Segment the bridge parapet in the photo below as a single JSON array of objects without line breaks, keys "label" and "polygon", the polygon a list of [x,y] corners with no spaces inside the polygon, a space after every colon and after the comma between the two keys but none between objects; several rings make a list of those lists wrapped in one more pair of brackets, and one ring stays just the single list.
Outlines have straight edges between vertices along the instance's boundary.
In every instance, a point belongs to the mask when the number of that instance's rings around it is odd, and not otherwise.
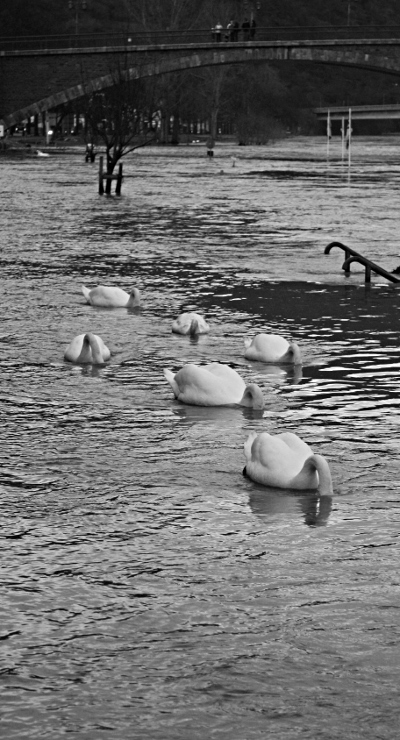
[{"label": "bridge parapet", "polygon": [[244,35],[241,29],[237,41],[233,41],[227,30],[223,31],[221,41],[217,43],[211,28],[194,30],[166,31],[128,31],[124,33],[66,34],[47,36],[34,36],[0,37],[0,52],[46,51],[55,50],[121,47],[133,50],[137,47],[156,47],[159,51],[163,47],[173,47],[190,45],[195,46],[206,44],[213,46],[228,42],[237,43],[252,43],[280,41],[307,41],[318,40],[322,41],[371,40],[400,40],[400,26],[383,26],[379,25],[353,26],[289,26],[257,27],[254,36]]}]

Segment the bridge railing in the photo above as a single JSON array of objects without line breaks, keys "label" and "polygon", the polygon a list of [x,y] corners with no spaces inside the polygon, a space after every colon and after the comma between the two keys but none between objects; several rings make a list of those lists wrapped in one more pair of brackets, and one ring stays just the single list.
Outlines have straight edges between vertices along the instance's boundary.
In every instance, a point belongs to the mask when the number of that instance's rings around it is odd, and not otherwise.
[{"label": "bridge railing", "polygon": [[[166,45],[209,44],[216,45],[218,42],[211,28],[206,29],[171,31],[133,31],[113,33],[91,33],[65,34],[46,36],[34,36],[0,37],[0,51],[9,52],[51,50],[77,48],[128,47],[155,45]],[[290,26],[256,27],[254,37],[249,37],[249,32],[245,33],[240,29],[237,40],[232,39],[227,30],[223,30],[220,43],[249,43],[283,41],[364,39],[369,40],[400,39],[400,26],[369,25],[365,26]]]}]

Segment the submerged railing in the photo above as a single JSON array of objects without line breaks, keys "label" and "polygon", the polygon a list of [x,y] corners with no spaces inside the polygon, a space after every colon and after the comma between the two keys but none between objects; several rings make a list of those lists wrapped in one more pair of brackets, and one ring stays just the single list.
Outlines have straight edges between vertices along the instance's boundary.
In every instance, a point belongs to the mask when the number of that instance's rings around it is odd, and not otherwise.
[{"label": "submerged railing", "polygon": [[379,275],[392,282],[396,283],[400,282],[400,278],[397,277],[392,273],[377,265],[368,258],[362,255],[356,251],[340,242],[335,241],[328,244],[325,248],[324,253],[328,255],[333,247],[338,247],[345,251],[345,260],[342,265],[342,268],[347,276],[350,274],[350,267],[351,263],[357,262],[365,267],[365,283],[371,283],[371,272],[374,272]]}]

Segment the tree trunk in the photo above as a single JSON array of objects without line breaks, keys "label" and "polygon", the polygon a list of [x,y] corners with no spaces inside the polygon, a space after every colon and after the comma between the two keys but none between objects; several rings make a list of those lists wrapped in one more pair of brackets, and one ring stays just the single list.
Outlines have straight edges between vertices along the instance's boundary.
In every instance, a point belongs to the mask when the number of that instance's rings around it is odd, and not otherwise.
[{"label": "tree trunk", "polygon": [[168,144],[169,142],[169,113],[164,110],[162,112],[161,123],[161,127],[160,132],[161,136],[160,141],[161,144]]},{"label": "tree trunk", "polygon": [[113,174],[116,165],[120,157],[115,157],[110,156],[109,152],[107,152],[107,176],[105,187],[105,194],[110,195],[111,193],[112,181],[111,177]]},{"label": "tree trunk", "polygon": [[218,107],[214,107],[211,111],[210,120],[210,130],[211,138],[215,141],[217,138],[217,122],[219,109]]}]

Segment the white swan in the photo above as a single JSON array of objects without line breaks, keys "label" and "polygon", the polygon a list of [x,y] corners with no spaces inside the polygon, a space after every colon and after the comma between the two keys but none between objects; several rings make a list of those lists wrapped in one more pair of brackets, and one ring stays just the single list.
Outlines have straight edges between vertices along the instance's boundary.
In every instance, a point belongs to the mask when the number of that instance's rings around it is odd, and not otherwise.
[{"label": "white swan", "polygon": [[294,433],[288,432],[276,435],[271,435],[265,432],[258,434],[254,432],[249,435],[244,445],[245,456],[247,461],[243,473],[253,480],[266,486],[301,490],[318,488],[320,493],[327,494],[332,492],[332,481],[328,462],[322,455],[314,454],[311,448]]},{"label": "white swan", "polygon": [[196,336],[200,334],[208,333],[210,330],[209,326],[205,320],[200,314],[193,312],[186,312],[179,315],[176,320],[173,321],[172,326],[172,332],[185,335],[189,334],[192,336]]},{"label": "white swan", "polygon": [[288,343],[286,339],[278,335],[261,333],[252,339],[244,338],[245,350],[244,356],[248,359],[262,362],[273,363],[284,363],[301,364],[301,353],[298,344],[294,343]]},{"label": "white swan", "polygon": [[76,336],[71,342],[65,351],[64,358],[71,362],[82,364],[101,364],[110,359],[111,354],[108,348],[100,337],[92,333],[87,333]]},{"label": "white swan", "polygon": [[178,400],[189,405],[210,406],[218,406],[234,404],[260,409],[264,408],[264,399],[261,389],[255,384],[246,385],[238,373],[227,365],[212,363],[205,366],[199,366],[192,364],[187,364],[174,375],[170,370],[165,369],[164,374]]},{"label": "white swan", "polygon": [[112,287],[100,285],[92,289],[89,289],[82,285],[82,292],[88,303],[94,306],[105,307],[109,308],[114,307],[125,307],[132,308],[140,305],[140,294],[138,288],[133,288],[130,294],[118,287]]}]

